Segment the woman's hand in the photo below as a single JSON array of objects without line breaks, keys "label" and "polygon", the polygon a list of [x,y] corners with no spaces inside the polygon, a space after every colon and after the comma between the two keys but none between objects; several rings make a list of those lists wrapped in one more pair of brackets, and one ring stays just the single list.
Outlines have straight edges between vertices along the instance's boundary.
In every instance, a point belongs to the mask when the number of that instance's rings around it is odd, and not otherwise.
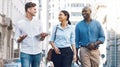
[{"label": "woman's hand", "polygon": [[77,60],[77,56],[75,55],[73,55],[73,61],[76,62]]},{"label": "woman's hand", "polygon": [[56,54],[61,54],[61,53],[58,47],[56,47],[54,43],[52,42],[54,41],[50,41],[50,43]]},{"label": "woman's hand", "polygon": [[61,53],[58,47],[54,47],[54,50],[56,54],[61,54]]}]

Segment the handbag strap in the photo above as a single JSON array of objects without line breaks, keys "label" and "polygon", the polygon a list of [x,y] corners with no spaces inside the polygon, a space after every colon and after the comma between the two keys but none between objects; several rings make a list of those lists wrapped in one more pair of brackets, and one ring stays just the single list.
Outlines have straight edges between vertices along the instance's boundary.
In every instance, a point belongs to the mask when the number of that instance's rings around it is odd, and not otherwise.
[{"label": "handbag strap", "polygon": [[54,35],[55,33],[54,38],[53,42],[54,42],[56,38],[56,34],[58,26],[57,24],[55,31]]}]

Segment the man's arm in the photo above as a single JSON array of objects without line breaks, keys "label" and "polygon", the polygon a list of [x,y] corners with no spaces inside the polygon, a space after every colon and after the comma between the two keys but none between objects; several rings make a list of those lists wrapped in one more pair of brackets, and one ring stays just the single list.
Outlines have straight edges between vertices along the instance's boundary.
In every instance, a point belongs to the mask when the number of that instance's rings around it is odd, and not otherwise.
[{"label": "man's arm", "polygon": [[75,30],[75,38],[76,48],[80,48],[79,47],[80,37],[79,39],[80,35],[79,30],[79,25],[76,25]]},{"label": "man's arm", "polygon": [[18,41],[19,39],[20,34],[21,36],[21,32],[18,26],[17,25],[19,24],[16,24],[15,27],[15,34],[14,38],[17,43],[19,43]]},{"label": "man's arm", "polygon": [[91,42],[89,47],[88,45],[88,49],[93,50],[97,48],[98,48],[99,45],[104,43],[105,39],[105,37],[103,29],[100,23],[98,23],[99,30],[98,28],[99,32],[98,33],[98,40],[96,42],[92,43]]},{"label": "man's arm", "polygon": [[19,36],[19,38],[17,40],[18,43],[22,42],[27,36],[28,35],[21,35],[23,36]]},{"label": "man's arm", "polygon": [[76,49],[76,53],[77,61],[76,59],[77,65],[79,60],[78,54],[79,44],[80,38],[79,40],[80,35],[79,30],[79,25],[77,24],[75,28],[75,37]]},{"label": "man's arm", "polygon": [[48,33],[41,33],[40,36],[40,40],[43,41],[44,40],[47,35],[48,37]]},{"label": "man's arm", "polygon": [[18,25],[20,24],[18,22],[15,27],[15,34],[14,38],[17,43],[19,43],[23,41],[27,36],[27,34],[25,34],[23,35],[21,30],[20,29]]},{"label": "man's arm", "polygon": [[48,33],[44,33],[43,30],[43,25],[41,21],[40,19],[38,24],[39,26],[39,30],[40,34],[38,35],[37,36],[40,41],[42,41],[46,38],[45,37],[49,35]]},{"label": "man's arm", "polygon": [[102,44],[103,44],[105,40],[105,35],[102,27],[100,23],[99,26],[99,37],[97,42],[95,42],[95,45],[99,46],[97,45]]}]

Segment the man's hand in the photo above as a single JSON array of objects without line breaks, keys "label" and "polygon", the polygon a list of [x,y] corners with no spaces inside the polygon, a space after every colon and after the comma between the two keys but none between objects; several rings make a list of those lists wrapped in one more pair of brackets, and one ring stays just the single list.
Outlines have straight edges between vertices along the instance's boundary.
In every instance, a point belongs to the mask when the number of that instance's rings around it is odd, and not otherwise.
[{"label": "man's hand", "polygon": [[18,37],[20,38],[16,41],[19,43],[23,41],[27,36],[28,35],[22,35]]},{"label": "man's hand", "polygon": [[94,43],[90,43],[87,48],[90,50],[95,50],[97,48],[95,46],[97,45]]},{"label": "man's hand", "polygon": [[47,35],[48,37],[48,33],[41,33],[40,36],[42,38],[39,38],[43,41],[44,40]]}]

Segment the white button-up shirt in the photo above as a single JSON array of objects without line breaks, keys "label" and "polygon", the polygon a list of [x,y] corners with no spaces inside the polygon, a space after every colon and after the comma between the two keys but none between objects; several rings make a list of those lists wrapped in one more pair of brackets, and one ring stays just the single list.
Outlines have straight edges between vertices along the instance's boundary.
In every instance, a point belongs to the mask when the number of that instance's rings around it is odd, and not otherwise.
[{"label": "white button-up shirt", "polygon": [[27,36],[21,43],[21,47],[20,51],[28,54],[37,54],[42,52],[42,45],[40,41],[40,37],[37,37],[41,34],[39,33],[42,33],[42,25],[40,21],[34,19],[32,20],[31,21],[26,18],[24,18],[24,19],[20,21],[16,24],[15,33],[15,39],[16,41],[19,37],[19,36],[27,34]]}]

